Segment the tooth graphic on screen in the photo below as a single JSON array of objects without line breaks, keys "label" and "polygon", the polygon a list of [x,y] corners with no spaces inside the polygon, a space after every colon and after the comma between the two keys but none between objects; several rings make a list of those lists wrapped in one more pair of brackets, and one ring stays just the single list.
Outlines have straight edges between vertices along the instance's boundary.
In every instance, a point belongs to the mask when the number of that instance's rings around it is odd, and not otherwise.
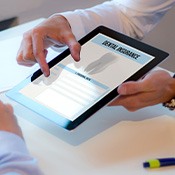
[{"label": "tooth graphic on screen", "polygon": [[111,53],[106,53],[97,60],[91,63],[85,68],[85,72],[88,72],[90,74],[95,74],[100,72],[107,68],[109,66],[117,60],[117,56],[115,54]]}]

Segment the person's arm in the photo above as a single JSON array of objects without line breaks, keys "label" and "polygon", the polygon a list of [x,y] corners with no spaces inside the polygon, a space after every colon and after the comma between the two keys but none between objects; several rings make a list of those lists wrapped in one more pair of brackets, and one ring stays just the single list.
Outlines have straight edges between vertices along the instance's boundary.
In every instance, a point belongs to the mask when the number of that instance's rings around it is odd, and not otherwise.
[{"label": "person's arm", "polygon": [[15,116],[14,116],[12,107],[7,104],[3,104],[0,100],[0,175],[12,175],[10,174],[19,175],[42,175],[42,173],[38,167],[36,159],[35,159],[31,156],[30,155],[25,144],[22,133]]},{"label": "person's arm", "polygon": [[87,9],[77,10],[71,12],[67,12],[53,15],[47,19],[39,25],[33,29],[25,33],[19,50],[17,56],[17,62],[22,65],[31,66],[37,62],[38,62],[45,76],[49,76],[50,73],[49,68],[46,62],[47,48],[54,45],[66,44],[69,48],[72,56],[76,61],[80,61],[80,46],[77,40],[99,25],[104,25],[111,28],[115,30],[126,34],[135,38],[141,38],[156,25],[159,21],[170,8],[175,4],[175,0],[146,0],[148,1],[140,0],[115,0],[111,1],[108,1],[99,5]]},{"label": "person's arm", "polygon": [[16,175],[42,175],[42,172],[41,172],[37,163],[37,160],[30,155],[26,147],[26,145],[23,139],[15,134],[9,132],[1,131],[0,132],[0,144],[1,142],[0,151],[0,175],[9,175],[14,173]]},{"label": "person's arm", "polygon": [[145,35],[147,33],[154,28],[157,23],[159,22],[169,9],[171,9],[175,4],[175,0],[145,0],[147,1],[141,0],[114,0],[110,1],[107,1],[103,3],[87,9],[80,9],[73,11],[61,13],[69,22],[73,32],[77,39],[79,39],[86,34],[95,28],[100,25],[104,25],[115,30],[123,33],[132,37],[142,39]]}]

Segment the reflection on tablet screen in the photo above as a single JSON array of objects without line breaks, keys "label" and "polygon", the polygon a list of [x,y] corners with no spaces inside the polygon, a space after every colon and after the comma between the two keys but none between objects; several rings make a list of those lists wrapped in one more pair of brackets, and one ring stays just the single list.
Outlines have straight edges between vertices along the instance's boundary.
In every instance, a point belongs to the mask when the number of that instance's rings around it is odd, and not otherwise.
[{"label": "reflection on tablet screen", "polygon": [[[100,108],[105,105],[117,96],[117,87],[126,80],[134,75],[135,81],[161,61],[153,54],[149,54],[149,52],[159,54],[162,60],[168,55],[161,51],[138,42],[134,40],[137,46],[142,48],[141,50],[131,46],[133,41],[129,42],[127,37],[122,36],[123,40],[124,41],[116,40],[116,32],[112,33],[113,38],[102,33],[95,33],[93,37],[87,39],[81,48],[80,62],[75,62],[69,53],[60,60],[56,61],[50,69],[50,76],[46,78],[43,74],[37,76],[34,80],[29,78],[7,93],[7,95],[34,111],[53,122],[67,129],[73,129],[81,123]],[[141,51],[143,48],[147,51]],[[108,29],[106,30],[112,32]],[[146,69],[141,69],[146,67]]]},{"label": "reflection on tablet screen", "polygon": [[[108,40],[108,44],[106,43],[103,48],[101,40],[106,41],[106,36],[98,35],[82,47],[81,56],[81,61],[77,63],[74,63],[70,55],[52,68],[51,69],[51,75],[47,78],[42,75],[38,78],[25,87],[21,89],[21,93],[31,99],[39,103],[44,105],[59,114],[72,121],[78,116],[91,106],[98,100],[103,97],[106,93],[114,88],[125,80],[132,74],[141,68],[145,64],[149,61],[153,59],[153,57],[145,54],[137,50],[134,50],[128,46],[118,42]],[[145,59],[145,61],[141,63],[131,57],[128,58],[121,55],[121,53],[116,50],[111,50],[109,43],[112,43],[118,46],[117,48],[124,47],[131,51],[140,55],[140,59]]]}]

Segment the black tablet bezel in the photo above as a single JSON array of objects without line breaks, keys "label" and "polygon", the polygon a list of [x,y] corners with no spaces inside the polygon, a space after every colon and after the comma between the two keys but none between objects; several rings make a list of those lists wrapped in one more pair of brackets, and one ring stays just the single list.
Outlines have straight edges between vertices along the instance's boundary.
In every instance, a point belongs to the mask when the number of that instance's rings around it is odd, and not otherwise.
[{"label": "black tablet bezel", "polygon": [[[110,37],[130,46],[139,50],[155,57],[155,58],[142,68],[134,74],[128,78],[125,82],[130,80],[135,81],[142,77],[143,76],[153,68],[161,62],[168,57],[169,54],[161,50],[149,45],[137,40],[120,33],[108,28],[104,26],[99,26],[94,30],[81,39],[79,42],[82,45],[98,34],[100,33]],[[68,130],[70,130],[74,129],[92,115],[100,109],[111,101],[118,96],[117,89],[119,87],[117,87],[99,101],[73,121],[71,121],[67,119],[61,119],[61,117],[60,116],[60,121],[58,125]],[[66,50],[56,57],[51,61],[48,64],[50,68],[57,64],[59,62],[70,54],[70,53],[69,49],[66,49]],[[7,96],[19,102],[18,99],[14,99],[14,95],[13,94],[18,92],[19,91],[18,86],[7,93]],[[39,69],[30,77],[30,81],[33,81],[41,75],[42,75],[42,71]]]}]

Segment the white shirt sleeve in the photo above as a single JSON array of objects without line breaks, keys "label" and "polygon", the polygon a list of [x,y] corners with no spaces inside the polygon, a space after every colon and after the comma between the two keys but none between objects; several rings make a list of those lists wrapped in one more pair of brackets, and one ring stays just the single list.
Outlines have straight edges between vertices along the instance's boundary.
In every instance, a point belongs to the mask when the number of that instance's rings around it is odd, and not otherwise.
[{"label": "white shirt sleeve", "polygon": [[119,0],[111,0],[87,9],[78,9],[74,11],[65,12],[61,13],[69,22],[71,26],[73,32],[77,39],[79,39],[95,28],[100,25],[104,25],[118,31],[135,38],[142,39],[146,33],[153,29],[156,25],[166,13],[167,11],[175,5],[175,0]]},{"label": "white shirt sleeve", "polygon": [[42,175],[42,173],[38,167],[36,159],[35,159],[32,157],[30,155],[26,147],[24,140],[18,136],[14,134],[8,132],[2,131],[0,131],[0,175]]}]

